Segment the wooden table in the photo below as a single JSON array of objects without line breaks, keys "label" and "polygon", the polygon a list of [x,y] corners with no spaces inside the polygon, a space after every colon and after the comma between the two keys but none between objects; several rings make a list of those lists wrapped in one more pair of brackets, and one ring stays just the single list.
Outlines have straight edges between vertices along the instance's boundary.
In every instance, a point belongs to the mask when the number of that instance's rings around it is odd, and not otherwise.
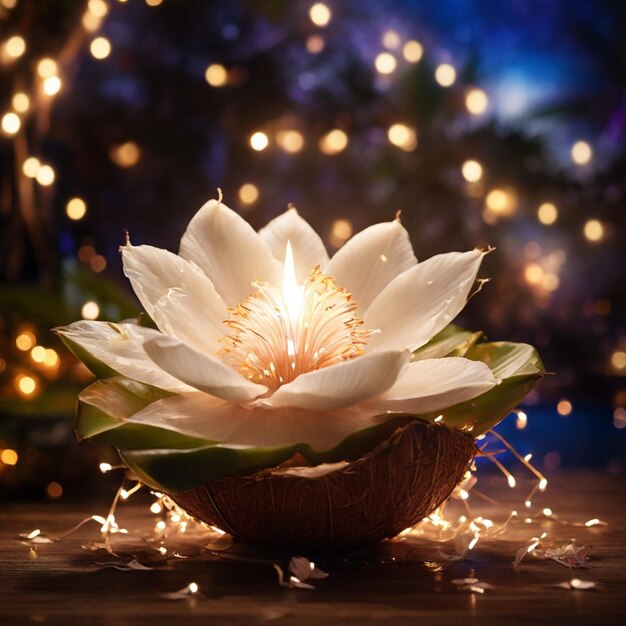
[{"label": "wooden table", "polygon": [[[331,574],[328,578],[315,582],[315,591],[279,587],[271,558],[252,563],[207,554],[199,558],[176,559],[147,571],[120,571],[95,567],[96,562],[115,561],[110,555],[86,550],[80,546],[99,537],[98,526],[92,523],[60,542],[44,545],[26,545],[17,534],[39,528],[58,534],[86,516],[106,510],[105,504],[13,504],[0,506],[0,615],[7,623],[143,625],[168,624],[247,624],[253,621],[297,625],[366,624],[518,624],[626,624],[626,538],[624,478],[599,473],[579,472],[555,478],[537,506],[550,506],[561,518],[582,521],[595,517],[607,521],[609,526],[588,528],[561,525],[547,519],[539,525],[519,522],[500,539],[482,539],[464,561],[444,565],[401,557],[403,544],[367,551],[356,557],[321,559],[318,564]],[[577,543],[593,545],[589,569],[570,570],[554,562],[527,558],[516,572],[511,565],[515,552],[532,535],[545,529],[554,538],[576,537]],[[147,496],[118,510],[119,522],[130,529],[152,529],[154,522],[147,510]],[[507,513],[513,492],[494,477],[481,486],[501,503],[480,508],[494,519]],[[451,580],[465,577],[475,577],[496,586],[482,594],[461,591]],[[554,586],[575,577],[602,583],[599,588],[588,591],[569,591]],[[203,596],[175,601],[159,595],[183,588],[194,580]]]}]

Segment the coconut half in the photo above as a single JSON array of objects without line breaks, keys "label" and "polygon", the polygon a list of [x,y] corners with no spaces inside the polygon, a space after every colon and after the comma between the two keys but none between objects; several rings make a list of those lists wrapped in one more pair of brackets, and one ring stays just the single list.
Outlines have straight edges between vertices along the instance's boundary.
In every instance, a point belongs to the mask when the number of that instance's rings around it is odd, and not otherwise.
[{"label": "coconut half", "polygon": [[475,452],[474,439],[469,433],[443,425],[414,421],[398,430],[371,452],[354,461],[324,466],[318,470],[311,468],[267,469],[248,476],[231,476],[170,496],[177,504],[195,518],[214,526],[245,542],[298,550],[329,552],[351,549],[396,536],[401,531],[417,523],[445,501],[462,478]]}]

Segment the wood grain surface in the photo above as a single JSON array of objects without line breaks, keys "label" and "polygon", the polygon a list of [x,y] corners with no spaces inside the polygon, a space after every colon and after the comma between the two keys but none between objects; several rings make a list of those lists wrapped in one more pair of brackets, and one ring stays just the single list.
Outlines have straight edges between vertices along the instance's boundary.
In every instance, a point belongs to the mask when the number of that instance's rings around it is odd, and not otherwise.
[{"label": "wood grain surface", "polygon": [[[515,524],[503,539],[482,539],[466,560],[447,565],[421,560],[401,543],[387,544],[347,557],[325,557],[317,563],[331,575],[315,582],[316,590],[289,589],[279,586],[272,562],[285,565],[289,555],[262,555],[244,561],[207,554],[172,561],[148,571],[122,571],[101,568],[94,564],[116,560],[107,553],[86,551],[81,545],[100,540],[97,525],[89,524],[63,541],[34,547],[21,540],[18,533],[40,528],[52,534],[63,532],[85,517],[106,511],[106,503],[0,504],[0,616],[3,624],[102,624],[118,626],[267,623],[304,625],[323,624],[436,624],[440,626],[467,624],[573,624],[626,625],[626,557],[625,490],[623,477],[579,472],[552,478],[548,492],[537,499],[538,506],[548,506],[563,519],[582,522],[595,516],[609,523],[606,527],[582,528],[545,521],[538,525]],[[527,558],[516,572],[511,563],[517,549],[533,535],[544,530],[554,539],[576,538],[577,544],[592,545],[590,569],[570,570],[552,561]],[[118,520],[132,532],[152,529],[154,522],[146,508],[150,501],[144,495],[118,509]],[[499,505],[474,506],[495,519],[511,510],[513,495],[523,499],[523,493],[503,487],[501,478],[485,480],[481,488],[499,501]],[[459,590],[452,580],[472,576],[496,586],[482,595]],[[163,598],[160,594],[179,590],[194,580],[204,596],[175,601]],[[600,588],[588,591],[568,591],[554,586],[575,577],[600,583]]]}]

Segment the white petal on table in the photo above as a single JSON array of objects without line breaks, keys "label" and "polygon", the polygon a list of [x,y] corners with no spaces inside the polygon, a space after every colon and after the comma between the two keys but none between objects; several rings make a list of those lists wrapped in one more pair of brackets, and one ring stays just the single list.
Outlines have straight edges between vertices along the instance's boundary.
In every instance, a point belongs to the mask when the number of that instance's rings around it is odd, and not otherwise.
[{"label": "white petal on table", "polygon": [[338,364],[303,374],[291,382],[281,386],[266,402],[273,407],[295,407],[318,412],[337,410],[357,404],[382,393],[392,386],[408,363],[410,356],[408,351],[398,351],[392,350],[372,353]]},{"label": "white petal on table", "polygon": [[202,350],[213,352],[219,349],[218,341],[228,332],[223,322],[228,316],[226,306],[211,282],[198,267],[177,255],[165,250],[146,245],[134,246],[129,244],[121,248],[124,273],[129,278],[133,288],[141,303],[160,329],[166,334],[171,335]]},{"label": "white petal on table", "polygon": [[438,359],[428,359],[412,362],[394,385],[379,398],[371,401],[378,409],[419,414],[442,410],[464,401],[472,399],[493,388],[497,382],[488,366],[481,362],[455,357]]},{"label": "white petal on table", "polygon": [[371,410],[357,406],[337,411],[319,413],[296,408],[263,408],[258,406],[246,408],[234,403],[225,401],[200,392],[166,398],[152,403],[131,417],[129,421],[157,426],[185,434],[220,442],[225,446],[268,447],[306,443],[321,452],[332,448],[352,433],[380,423],[380,417]]},{"label": "white petal on table", "polygon": [[413,351],[426,343],[439,331],[455,318],[465,305],[479,268],[484,252],[474,250],[466,253],[455,252],[434,256],[403,273],[384,289],[372,303],[364,315],[365,326],[369,329],[379,329],[380,333],[369,336],[367,349],[409,349]]},{"label": "white petal on table", "polygon": [[194,388],[217,397],[235,402],[247,402],[267,392],[267,387],[250,382],[234,369],[208,354],[204,354],[177,340],[162,335],[145,343],[145,351],[155,363],[164,370]]},{"label": "white petal on table", "polygon": [[250,225],[236,213],[221,203],[211,200],[204,205],[192,219],[181,240],[180,256],[197,264],[212,282],[226,304],[233,307],[240,303],[248,296],[255,292],[252,282],[257,279],[269,282],[277,286],[282,284],[282,265],[274,259],[269,249]]},{"label": "white petal on table", "polygon": [[417,261],[407,232],[398,219],[391,222],[380,223],[367,228],[358,233],[336,252],[326,267],[322,269],[325,274],[334,278],[338,286],[342,287],[351,293],[359,308],[357,312],[361,318],[373,299],[397,276],[416,265]]},{"label": "white petal on table", "polygon": [[285,257],[287,242],[290,241],[292,246],[297,282],[302,283],[308,276],[312,268],[317,265],[324,267],[328,262],[329,258],[322,240],[312,227],[298,214],[297,210],[292,208],[272,220],[263,228],[259,232],[259,236],[267,245],[276,259],[282,263]]},{"label": "white petal on table", "polygon": [[183,392],[192,390],[189,386],[164,371],[149,358],[144,349],[144,341],[163,336],[159,331],[131,324],[116,324],[105,322],[81,320],[70,325],[56,329],[57,333],[70,339],[78,344],[95,358],[117,372],[129,378],[173,392]]}]

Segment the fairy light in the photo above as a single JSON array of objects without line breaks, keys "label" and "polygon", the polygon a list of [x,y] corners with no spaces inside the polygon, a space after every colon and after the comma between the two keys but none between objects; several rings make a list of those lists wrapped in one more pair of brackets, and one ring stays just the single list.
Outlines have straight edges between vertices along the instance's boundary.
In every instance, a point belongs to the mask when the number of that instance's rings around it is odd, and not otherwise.
[{"label": "fairy light", "polygon": [[423,47],[418,41],[414,40],[410,40],[405,43],[402,51],[405,59],[410,63],[418,63],[421,59],[423,55]]},{"label": "fairy light", "polygon": [[35,157],[28,157],[24,162],[22,166],[22,173],[29,178],[36,178],[38,172],[41,166],[41,163],[39,159]]},{"label": "fairy light", "polygon": [[33,539],[41,534],[41,530],[40,529],[36,529],[32,531],[25,537],[29,540],[31,540]]},{"label": "fairy light", "polygon": [[602,240],[604,236],[604,226],[599,220],[595,219],[589,219],[585,224],[583,229],[583,233],[587,240],[593,242],[597,242]]},{"label": "fairy light", "polygon": [[213,87],[221,87],[227,84],[228,77],[228,73],[226,69],[223,65],[215,63],[208,66],[205,72],[205,78],[208,84]]},{"label": "fairy light", "polygon": [[100,313],[100,309],[98,305],[95,301],[88,301],[83,304],[81,310],[81,314],[84,319],[91,320],[96,320]]},{"label": "fairy light", "polygon": [[268,147],[269,143],[269,138],[264,132],[260,131],[255,131],[250,137],[249,142],[252,149],[256,151],[263,151]]},{"label": "fairy light", "polygon": [[329,155],[333,155],[341,152],[348,146],[348,136],[342,129],[333,129],[321,138],[319,142],[319,148],[322,153]]},{"label": "fairy light", "polygon": [[240,201],[244,204],[249,205],[254,204],[257,200],[259,196],[259,190],[254,184],[250,183],[245,183],[239,188],[238,194]]},{"label": "fairy light", "polygon": [[383,33],[381,38],[381,42],[384,47],[388,49],[396,49],[400,46],[401,42],[401,38],[399,34],[393,29],[389,29]]},{"label": "fairy light", "polygon": [[7,40],[4,45],[4,49],[7,55],[13,59],[16,59],[22,56],[26,50],[26,42],[22,37],[18,35],[14,35]]},{"label": "fairy light", "polygon": [[130,141],[114,146],[110,150],[110,157],[113,162],[120,167],[125,168],[132,168],[138,163],[141,157],[141,151],[138,145],[134,141]]},{"label": "fairy light", "polygon": [[23,331],[16,337],[15,341],[16,347],[20,350],[25,352],[31,350],[35,346],[36,340],[35,335],[30,331]]},{"label": "fairy light", "polygon": [[108,7],[107,3],[103,0],[89,0],[88,5],[88,10],[94,15],[99,18],[103,18],[108,12]]},{"label": "fairy light", "polygon": [[557,405],[557,412],[562,416],[567,416],[571,414],[573,410],[573,407],[571,402],[565,399],[561,399]]},{"label": "fairy light", "polygon": [[451,65],[447,63],[443,63],[438,66],[435,71],[435,79],[438,84],[443,87],[450,87],[455,83],[456,79],[456,69]]},{"label": "fairy light", "polygon": [[66,214],[69,219],[76,221],[82,219],[85,215],[87,211],[87,206],[84,200],[78,197],[74,197],[69,200],[66,206]]},{"label": "fairy light", "polygon": [[161,520],[162,521],[158,521],[155,526],[157,530],[161,531],[165,529],[166,527],[166,525],[165,521]]},{"label": "fairy light", "polygon": [[338,248],[349,238],[350,238],[353,232],[353,226],[350,220],[343,218],[341,218],[336,220],[332,223],[330,235],[330,242],[332,246]]},{"label": "fairy light", "polygon": [[321,35],[315,34],[309,36],[306,41],[305,45],[308,52],[312,54],[318,54],[323,50],[325,46],[325,40]]},{"label": "fairy light", "polygon": [[611,363],[614,368],[618,370],[626,369],[626,352],[622,351],[615,351],[611,356]]},{"label": "fairy light", "polygon": [[588,164],[591,160],[593,156],[593,152],[591,146],[587,142],[583,141],[578,141],[574,143],[571,149],[571,156],[573,161],[578,165],[583,165]]},{"label": "fairy light", "polygon": [[29,110],[30,106],[30,100],[27,94],[22,92],[18,92],[13,95],[12,100],[12,106],[15,111],[19,113],[25,113]]},{"label": "fairy light", "polygon": [[539,222],[545,225],[551,225],[555,223],[558,217],[558,211],[556,206],[553,203],[547,202],[540,205],[537,211],[537,215]]},{"label": "fairy light", "polygon": [[601,525],[603,523],[597,518],[593,518],[584,523],[585,527],[592,527],[597,525]]},{"label": "fairy light", "polygon": [[51,77],[57,75],[57,63],[53,60],[49,58],[45,58],[40,60],[37,66],[37,72],[39,76],[43,79]]},{"label": "fairy light", "polygon": [[33,361],[37,363],[43,363],[45,359],[46,349],[42,346],[36,345],[38,346],[33,347],[30,354]]},{"label": "fairy light", "polygon": [[91,269],[96,273],[102,272],[106,268],[107,264],[105,257],[101,255],[95,255],[90,262]]},{"label": "fairy light", "polygon": [[111,51],[111,45],[108,39],[102,36],[96,38],[91,42],[90,47],[90,51],[93,57],[98,60],[102,60],[106,58],[110,55]]},{"label": "fairy light", "polygon": [[35,177],[36,181],[42,186],[48,186],[52,185],[55,179],[55,173],[53,169],[50,165],[44,164],[39,168]]},{"label": "fairy light", "polygon": [[145,0],[146,4],[151,7],[156,7],[161,5],[163,1],[164,0]]},{"label": "fairy light", "polygon": [[197,584],[198,583],[192,582],[188,584],[188,589],[191,594],[195,594],[198,592],[199,588]]},{"label": "fairy light", "polygon": [[46,493],[48,497],[52,499],[56,499],[60,498],[63,494],[63,489],[61,484],[55,481],[53,481],[47,485],[46,489]]},{"label": "fairy light", "polygon": [[53,367],[57,366],[59,362],[59,358],[58,354],[55,350],[51,348],[47,348],[44,355],[43,364],[47,367]]},{"label": "fairy light", "polygon": [[297,153],[304,147],[304,137],[298,130],[282,130],[277,133],[276,139],[279,146],[285,151],[289,153]]},{"label": "fairy light", "polygon": [[103,462],[99,464],[99,469],[102,473],[106,473],[112,470],[113,468],[114,467],[110,464],[105,462]]},{"label": "fairy light", "polygon": [[409,152],[415,150],[417,143],[416,133],[414,129],[402,123],[395,123],[388,130],[388,139],[390,143],[403,150]]},{"label": "fairy light", "polygon": [[[533,466],[529,463],[529,459],[520,455],[514,447],[497,432],[493,430],[488,431],[499,440],[516,458],[540,480],[539,488],[542,492],[547,484],[547,481],[543,475]],[[509,480],[510,487],[515,485],[511,485],[511,481]],[[543,488],[540,486],[543,484]]]},{"label": "fairy light", "polygon": [[6,465],[12,466],[16,465],[19,459],[18,453],[11,449],[4,449],[0,454],[0,462]]},{"label": "fairy light", "polygon": [[62,86],[62,82],[58,76],[50,76],[45,78],[43,84],[43,90],[46,95],[51,96],[56,95],[60,90]]},{"label": "fairy light", "polygon": [[17,133],[20,129],[21,125],[21,121],[18,115],[12,111],[8,113],[4,114],[1,120],[1,126],[4,133],[8,135],[13,135]]},{"label": "fairy light", "polygon": [[527,415],[525,412],[521,411],[517,411],[516,418],[516,427],[520,430],[526,428],[528,421]]},{"label": "fairy light", "polygon": [[29,396],[35,393],[37,389],[37,382],[35,378],[31,376],[25,375],[19,375],[16,380],[16,387],[19,393],[25,396]]},{"label": "fairy light", "polygon": [[541,284],[544,289],[551,292],[556,290],[559,286],[560,282],[558,275],[551,273],[545,273],[542,279]]},{"label": "fairy light", "polygon": [[330,23],[332,16],[331,11],[327,5],[321,2],[319,2],[312,5],[309,10],[309,16],[312,23],[319,27],[326,27]]},{"label": "fairy light", "polygon": [[525,279],[528,283],[532,285],[536,285],[540,284],[544,276],[544,270],[539,264],[535,263],[530,263],[526,265],[524,271],[524,275]]},{"label": "fairy light", "polygon": [[539,485],[538,484],[539,491],[544,492],[547,487],[548,483],[547,479],[543,478],[544,479],[540,480]]},{"label": "fairy light", "polygon": [[151,513],[156,514],[158,514],[162,512],[162,508],[159,502],[155,502],[151,504],[150,509]]},{"label": "fairy light", "polygon": [[542,511],[543,515],[547,517],[551,517],[553,514],[552,510],[548,507],[545,507]]},{"label": "fairy light", "polygon": [[474,88],[467,93],[465,99],[465,104],[468,111],[473,115],[479,115],[485,112],[487,109],[489,102],[488,96],[482,89]]},{"label": "fairy light", "polygon": [[462,175],[464,179],[468,182],[472,183],[477,182],[482,178],[483,174],[483,170],[482,166],[478,161],[474,160],[468,160],[463,163],[461,170]]},{"label": "fairy light", "polygon": [[512,192],[504,189],[496,188],[489,192],[485,201],[487,208],[497,216],[507,217],[513,214],[516,208],[516,200]]},{"label": "fairy light", "polygon": [[382,52],[376,56],[375,61],[375,67],[378,73],[385,75],[388,75],[392,73],[396,70],[397,64],[396,58],[392,54],[388,52]]},{"label": "fairy light", "polygon": [[89,32],[93,32],[97,31],[100,27],[102,23],[102,19],[90,11],[88,10],[82,15],[82,24],[85,29]]}]

